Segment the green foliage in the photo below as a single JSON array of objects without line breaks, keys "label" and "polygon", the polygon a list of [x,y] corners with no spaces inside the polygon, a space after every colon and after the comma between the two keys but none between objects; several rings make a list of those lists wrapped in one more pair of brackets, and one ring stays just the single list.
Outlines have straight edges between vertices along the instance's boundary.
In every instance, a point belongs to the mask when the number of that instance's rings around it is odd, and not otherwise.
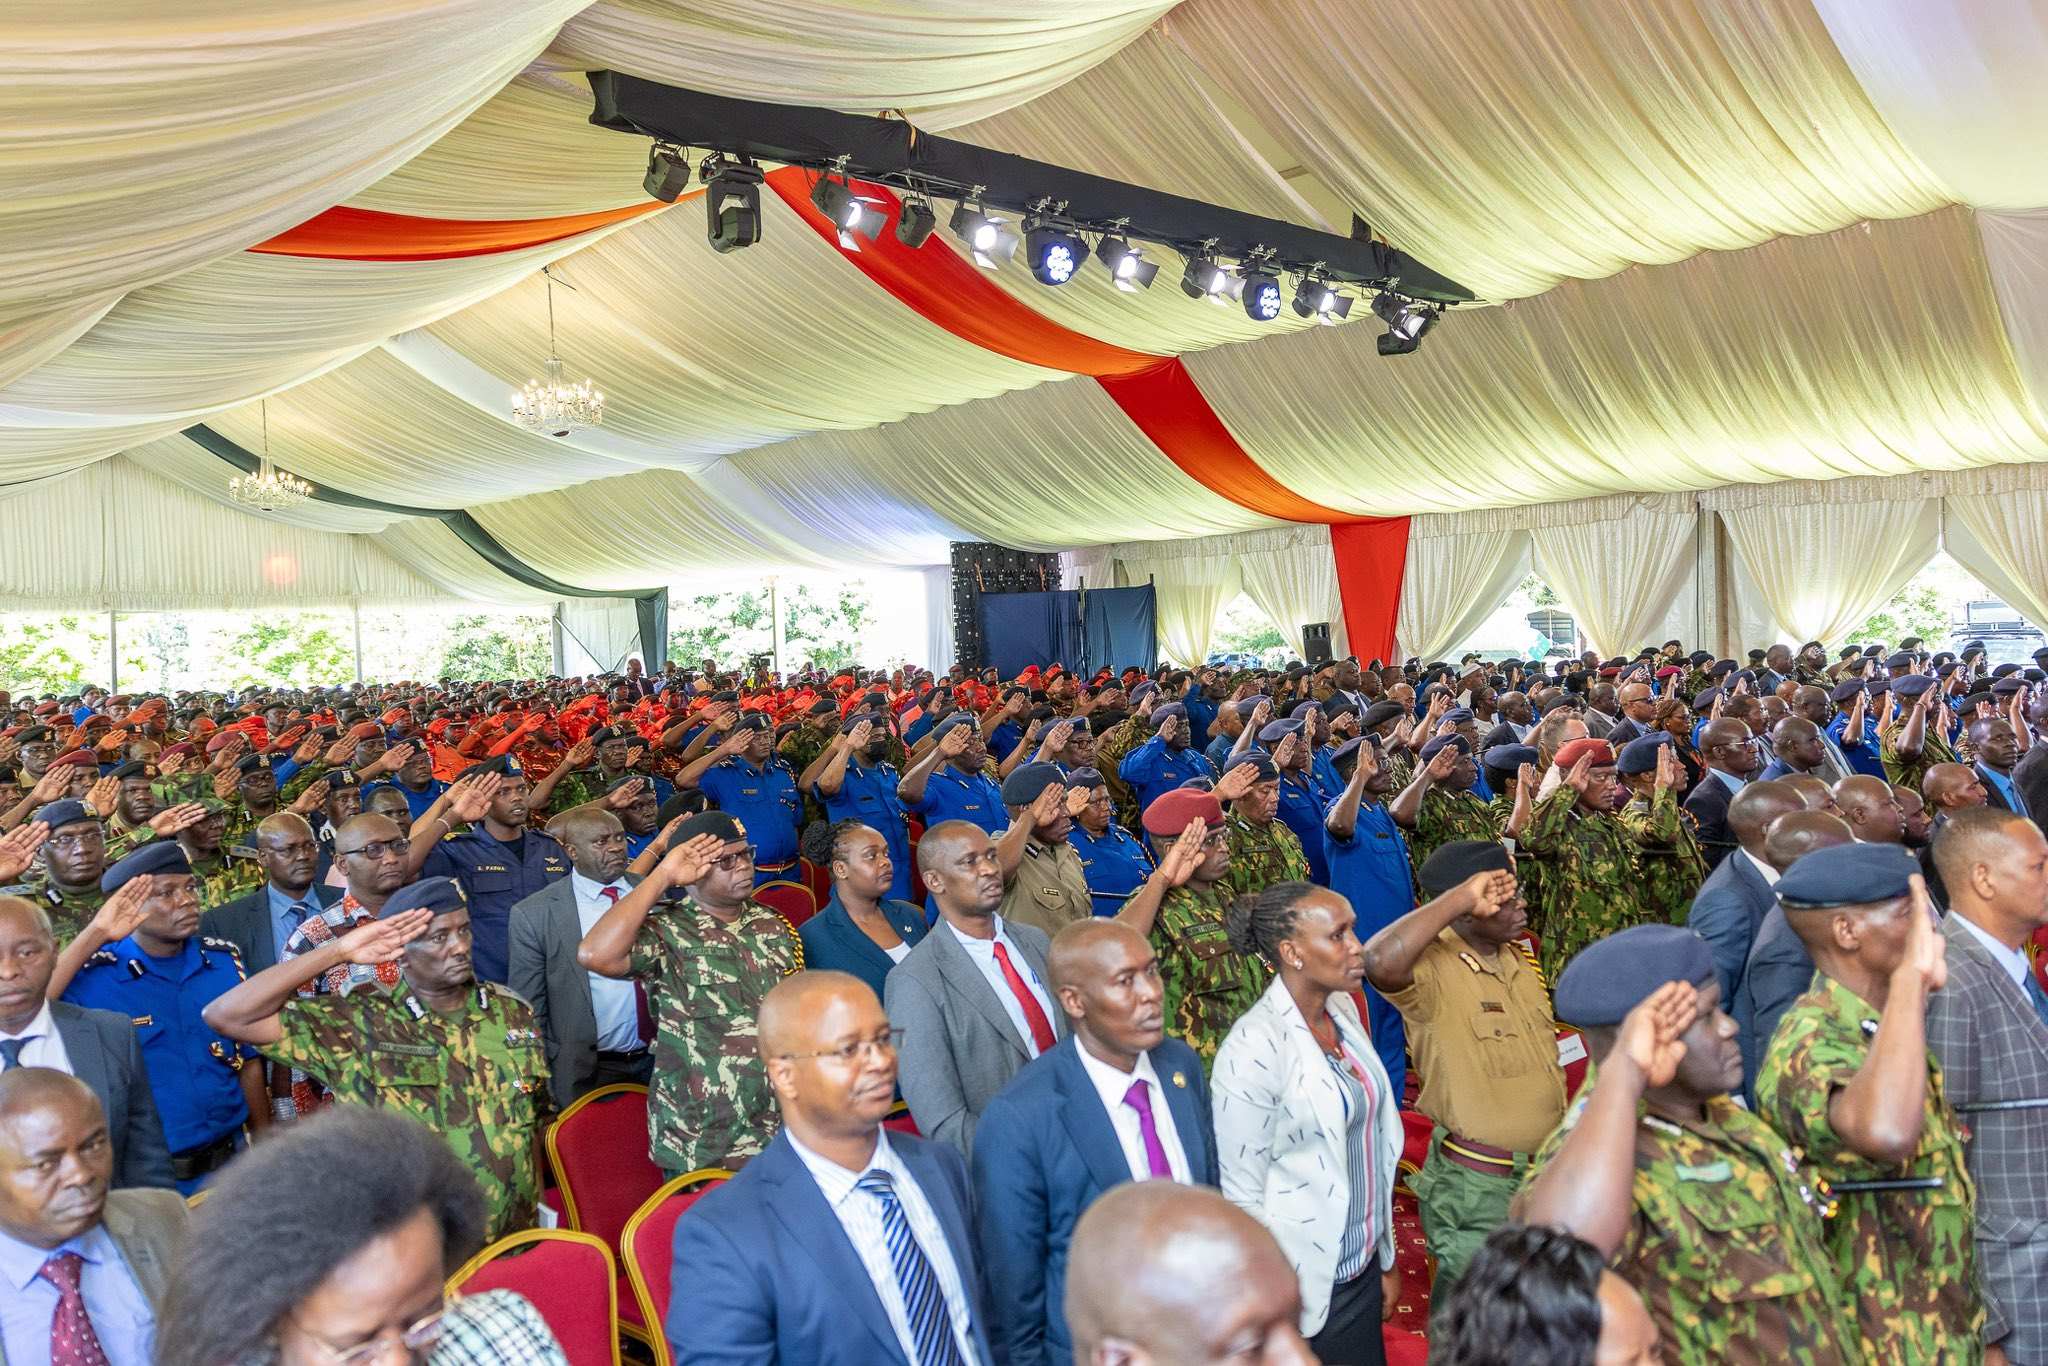
[{"label": "green foliage", "polygon": [[[707,657],[725,669],[744,665],[751,655],[772,653],[773,637],[770,592],[765,588],[699,595],[671,604],[669,656],[685,667],[696,668]],[[873,620],[872,599],[865,585],[855,580],[826,591],[804,583],[782,591],[780,604],[784,634],[783,670],[791,673],[808,661],[825,668],[838,668],[859,662],[861,630]]]},{"label": "green foliage", "polygon": [[1856,642],[1882,642],[1895,647],[1900,640],[1916,635],[1931,642],[1944,642],[1950,631],[1950,613],[1939,587],[1916,578],[1851,633],[1849,639]]},{"label": "green foliage", "polygon": [[785,671],[807,661],[824,669],[837,669],[859,663],[861,628],[873,618],[872,601],[864,585],[857,581],[843,585],[829,600],[808,585],[800,585],[784,599]]},{"label": "green foliage", "polygon": [[1540,608],[1562,606],[1562,600],[1549,584],[1532,573],[1518,585],[1516,591],[1527,596],[1532,607]]},{"label": "green foliage", "polygon": [[254,618],[224,646],[224,683],[232,689],[260,685],[305,687],[330,685],[353,681],[353,650],[331,630],[302,614],[287,614],[273,619]]},{"label": "green foliage", "polygon": [[14,616],[0,619],[0,685],[16,693],[71,694],[100,679],[108,639],[104,629],[82,624],[78,616],[64,615],[54,617]]},{"label": "green foliage", "polygon": [[455,618],[447,624],[438,676],[464,681],[481,681],[544,677],[552,672],[552,644],[548,619],[536,616],[492,617],[468,615]]},{"label": "green foliage", "polygon": [[1228,628],[1215,632],[1212,636],[1212,651],[1227,651],[1260,654],[1269,649],[1290,646],[1289,642],[1280,631],[1269,623],[1263,623],[1255,626]]}]

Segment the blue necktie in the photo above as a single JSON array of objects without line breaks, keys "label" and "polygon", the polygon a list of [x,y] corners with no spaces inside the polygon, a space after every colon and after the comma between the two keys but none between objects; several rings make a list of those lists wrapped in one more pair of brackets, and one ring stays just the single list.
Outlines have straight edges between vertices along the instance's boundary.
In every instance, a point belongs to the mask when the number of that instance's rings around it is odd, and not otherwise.
[{"label": "blue necktie", "polygon": [[2044,1025],[2048,1025],[2048,991],[2044,989],[2038,977],[2031,967],[2024,978],[2029,1000],[2035,1012],[2041,1019]]},{"label": "blue necktie", "polygon": [[954,1332],[951,1314],[939,1281],[923,1249],[919,1245],[894,1190],[891,1176],[886,1171],[872,1170],[861,1177],[856,1187],[880,1201],[885,1239],[904,1304],[914,1347],[914,1366],[965,1366]]},{"label": "blue necktie", "polygon": [[0,1072],[4,1072],[19,1065],[20,1054],[28,1044],[41,1036],[35,1035],[21,1038],[7,1039],[0,1039]]}]

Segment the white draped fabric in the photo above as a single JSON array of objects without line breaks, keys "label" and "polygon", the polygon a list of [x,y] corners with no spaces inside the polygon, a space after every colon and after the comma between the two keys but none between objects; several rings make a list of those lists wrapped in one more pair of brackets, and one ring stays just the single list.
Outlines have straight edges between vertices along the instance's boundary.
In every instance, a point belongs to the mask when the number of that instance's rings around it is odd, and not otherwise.
[{"label": "white draped fabric", "polygon": [[1681,591],[1692,568],[1698,514],[1685,496],[1619,497],[1569,506],[1572,514],[1535,527],[1532,534],[1534,566],[1574,614],[1582,634],[1604,656],[1633,652],[1649,637]]},{"label": "white draped fabric", "polygon": [[1242,589],[1241,573],[1233,557],[1218,554],[1201,542],[1162,542],[1118,547],[1120,574],[1127,584],[1138,587],[1149,582],[1155,587],[1155,617],[1159,651],[1162,657],[1185,667],[1201,666],[1209,653],[1215,620],[1221,610]]},{"label": "white draped fabric", "polygon": [[2004,601],[2037,625],[2048,624],[2048,487],[1985,494],[1953,494],[1945,500],[1944,544],[1950,555],[1989,586]]},{"label": "white draped fabric", "polygon": [[924,592],[923,617],[926,623],[926,652],[922,660],[914,661],[936,669],[938,665],[934,661],[954,661],[957,657],[955,651],[955,627],[952,598],[952,571],[950,565],[926,566],[920,573]]},{"label": "white draped fabric", "polygon": [[1842,640],[1930,560],[1940,546],[1940,506],[1933,500],[1906,499],[1877,502],[1823,501],[1790,506],[1750,499],[1746,490],[1724,490],[1712,500],[1747,571],[1777,627],[1789,642]]},{"label": "white draped fabric", "polygon": [[1466,519],[1452,515],[1432,515],[1412,519],[1396,631],[1396,651],[1401,656],[1433,661],[1468,637],[1499,606],[1528,571],[1532,556],[1530,534],[1526,529],[1466,526]]},{"label": "white draped fabric", "polygon": [[1333,656],[1340,659],[1351,654],[1328,526],[1314,525],[1267,532],[1252,532],[1222,539],[1225,552],[1235,559],[1240,570],[1242,591],[1297,650],[1306,624],[1328,622]]},{"label": "white draped fabric", "polygon": [[627,657],[639,655],[641,645],[637,607],[632,599],[565,599],[556,604],[552,622],[564,645],[563,667],[572,674],[617,672],[623,668]]}]

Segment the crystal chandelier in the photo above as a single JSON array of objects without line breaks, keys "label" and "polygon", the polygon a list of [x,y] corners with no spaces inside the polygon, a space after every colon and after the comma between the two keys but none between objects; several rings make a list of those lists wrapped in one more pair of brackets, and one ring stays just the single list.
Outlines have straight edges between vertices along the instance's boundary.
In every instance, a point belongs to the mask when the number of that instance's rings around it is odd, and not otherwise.
[{"label": "crystal chandelier", "polygon": [[314,491],[310,483],[288,472],[275,469],[270,457],[267,432],[267,400],[261,406],[263,447],[257,471],[235,475],[228,483],[229,496],[236,503],[254,510],[277,512],[295,507],[309,499]]},{"label": "crystal chandelier", "polygon": [[546,284],[550,342],[549,355],[543,365],[541,378],[529,381],[510,398],[514,420],[530,430],[545,435],[561,438],[580,428],[601,425],[604,398],[588,380],[566,381],[562,363],[556,352],[551,269],[542,268]]}]

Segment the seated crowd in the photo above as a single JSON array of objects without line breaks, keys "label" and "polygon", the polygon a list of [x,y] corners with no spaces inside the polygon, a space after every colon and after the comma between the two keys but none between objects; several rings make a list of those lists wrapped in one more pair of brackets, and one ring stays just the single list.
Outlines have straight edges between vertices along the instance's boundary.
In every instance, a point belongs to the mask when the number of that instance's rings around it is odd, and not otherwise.
[{"label": "seated crowd", "polygon": [[[2048,992],[2033,957],[2048,935],[2048,674],[1901,642],[1899,649],[1778,645],[1737,661],[1669,642],[1630,658],[1215,670],[825,673],[751,680],[712,671],[255,693],[0,698],[0,1363],[547,1362],[565,1359],[536,1306],[506,1290],[450,1298],[442,1282],[485,1243],[552,1219],[542,1138],[556,1116],[602,1086],[647,1087],[647,1158],[665,1175],[726,1174],[677,1221],[663,1335],[675,1362],[984,1366],[1237,1361],[1375,1363],[1424,1345],[1384,1322],[1427,1305],[1431,1362],[2048,1362]],[[1427,1256],[1401,1254],[1411,1217]]]}]

